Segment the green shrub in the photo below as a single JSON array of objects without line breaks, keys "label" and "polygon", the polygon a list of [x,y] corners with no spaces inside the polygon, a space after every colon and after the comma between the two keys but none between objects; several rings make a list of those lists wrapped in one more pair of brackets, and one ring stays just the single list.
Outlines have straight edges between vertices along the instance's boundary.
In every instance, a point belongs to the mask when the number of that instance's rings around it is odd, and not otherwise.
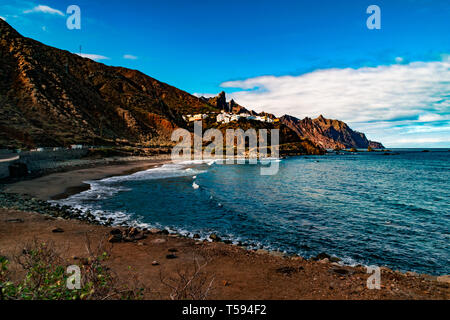
[{"label": "green shrub", "polygon": [[27,244],[19,255],[15,259],[18,265],[25,271],[25,275],[22,280],[16,281],[11,281],[8,266],[10,261],[6,259],[0,260],[0,288],[1,290],[0,299],[5,300],[83,300],[93,299],[95,300],[114,299],[143,299],[144,289],[140,288],[131,288],[126,285],[120,285],[109,269],[103,264],[108,258],[106,251],[99,255],[90,257],[82,260],[79,265],[81,272],[81,288],[72,290],[67,288],[66,284],[70,275],[66,273],[67,264],[56,251],[52,243],[42,243],[35,240],[31,243]]}]

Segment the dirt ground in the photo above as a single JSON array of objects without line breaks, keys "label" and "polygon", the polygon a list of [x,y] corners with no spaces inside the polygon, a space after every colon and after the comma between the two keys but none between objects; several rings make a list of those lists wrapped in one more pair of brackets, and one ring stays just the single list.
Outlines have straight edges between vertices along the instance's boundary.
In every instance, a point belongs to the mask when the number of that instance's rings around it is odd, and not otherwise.
[{"label": "dirt ground", "polygon": [[[171,289],[162,282],[177,281],[179,272],[193,273],[196,260],[203,267],[203,280],[211,286],[207,299],[446,299],[450,299],[450,287],[448,283],[438,282],[434,276],[395,272],[384,268],[381,272],[381,289],[368,289],[366,285],[369,275],[364,267],[344,267],[328,261],[315,261],[305,260],[300,257],[282,257],[276,253],[249,251],[236,246],[217,242],[206,242],[183,238],[178,235],[149,234],[145,239],[133,242],[110,243],[106,240],[102,249],[111,253],[107,264],[122,282],[132,282],[135,276],[147,290],[145,299],[170,299]],[[47,242],[52,241],[69,264],[78,264],[87,255],[86,244],[87,236],[93,248],[107,238],[112,228],[92,225],[80,221],[57,219],[40,214],[0,209],[0,254],[10,259],[23,249],[24,244],[34,239]],[[63,232],[57,233],[51,232],[56,228],[61,228]]]}]

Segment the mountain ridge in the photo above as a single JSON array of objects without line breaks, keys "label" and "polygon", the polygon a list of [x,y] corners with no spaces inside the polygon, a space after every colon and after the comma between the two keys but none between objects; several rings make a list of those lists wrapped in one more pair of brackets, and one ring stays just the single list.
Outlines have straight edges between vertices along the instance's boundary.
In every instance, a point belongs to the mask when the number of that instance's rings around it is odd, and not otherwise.
[{"label": "mountain ridge", "polygon": [[[107,145],[120,143],[128,145],[157,146],[174,144],[170,141],[171,134],[175,128],[189,128],[189,124],[182,117],[187,114],[227,111],[227,112],[257,114],[233,101],[227,102],[225,92],[221,92],[218,96],[211,98],[197,97],[170,85],[157,80],[137,70],[105,65],[69,52],[45,45],[35,40],[22,36],[6,22],[0,18],[0,144],[7,147],[56,146],[66,146],[72,144]],[[308,139],[322,148],[333,144],[340,147],[345,146],[360,147],[366,140],[365,135],[353,131],[345,124],[340,125],[346,131],[335,137],[325,129],[321,131],[322,136],[316,137],[306,124],[310,121],[301,122],[293,116],[280,117],[280,127],[288,136],[292,136],[290,130],[296,133],[301,141]],[[273,115],[263,112],[259,114],[274,119]],[[353,139],[341,139],[341,136],[353,136]]]},{"label": "mountain ridge", "polygon": [[280,121],[293,130],[299,135],[310,140],[320,146],[326,149],[366,148],[380,149],[384,149],[384,146],[379,142],[368,140],[364,133],[352,130],[345,122],[338,120],[324,118],[322,115],[314,119],[308,117],[301,119],[287,115],[280,117]]}]

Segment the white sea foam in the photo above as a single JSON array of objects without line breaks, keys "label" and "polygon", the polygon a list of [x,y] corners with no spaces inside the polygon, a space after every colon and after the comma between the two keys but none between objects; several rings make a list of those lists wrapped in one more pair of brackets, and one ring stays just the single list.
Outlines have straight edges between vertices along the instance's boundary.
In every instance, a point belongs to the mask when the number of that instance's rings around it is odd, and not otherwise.
[{"label": "white sea foam", "polygon": [[[128,213],[119,211],[109,212],[102,210],[98,210],[97,203],[98,200],[110,198],[120,192],[132,191],[131,190],[119,184],[126,181],[140,181],[162,179],[177,177],[192,176],[196,176],[207,171],[191,168],[186,168],[186,164],[166,164],[162,166],[134,173],[130,175],[109,177],[101,180],[89,181],[84,181],[91,186],[88,190],[82,192],[61,200],[51,201],[53,203],[63,205],[67,205],[80,210],[84,213],[91,212],[98,220],[102,217],[108,219],[110,218],[114,220],[114,224],[126,223],[130,225],[142,225],[137,221],[132,219],[132,215]],[[192,186],[196,189],[194,185]]]},{"label": "white sea foam", "polygon": [[198,189],[199,187],[199,185],[197,183],[193,182],[192,186],[194,189]]}]

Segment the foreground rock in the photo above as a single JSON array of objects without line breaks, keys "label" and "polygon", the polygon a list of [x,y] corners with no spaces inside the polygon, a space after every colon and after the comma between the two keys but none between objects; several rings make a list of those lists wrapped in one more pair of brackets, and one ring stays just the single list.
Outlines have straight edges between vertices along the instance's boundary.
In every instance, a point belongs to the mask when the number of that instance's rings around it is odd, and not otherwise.
[{"label": "foreground rock", "polygon": [[114,229],[110,231],[110,236],[108,237],[108,241],[112,243],[127,242],[134,242],[145,239],[146,238],[145,231],[132,227],[131,227],[124,230],[116,229]]}]

